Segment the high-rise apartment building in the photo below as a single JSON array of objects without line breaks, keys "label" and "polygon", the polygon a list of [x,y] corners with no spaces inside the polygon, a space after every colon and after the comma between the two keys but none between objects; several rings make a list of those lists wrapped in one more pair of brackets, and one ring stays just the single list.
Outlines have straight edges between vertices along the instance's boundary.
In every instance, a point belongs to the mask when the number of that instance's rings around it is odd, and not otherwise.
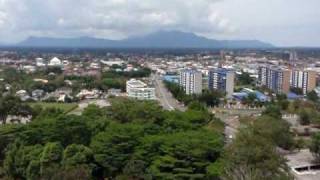
[{"label": "high-rise apartment building", "polygon": [[209,71],[208,84],[208,88],[211,90],[217,90],[228,93],[227,94],[227,98],[231,98],[234,92],[234,83],[235,75],[234,71],[222,68],[217,68]]},{"label": "high-rise apartment building", "polygon": [[271,66],[261,66],[263,67],[259,67],[259,74],[258,72],[259,78],[258,76],[259,84],[262,86],[264,86],[268,88],[276,93],[285,93],[285,94],[289,93],[290,89],[290,81],[291,71],[287,69]]},{"label": "high-rise apartment building", "polygon": [[304,70],[293,69],[295,70],[292,70],[291,79],[291,87],[300,88],[302,89],[303,94],[306,94],[311,91],[315,89],[316,87],[316,72],[312,71]]},{"label": "high-rise apartment building", "polygon": [[291,51],[289,57],[290,55],[289,60],[291,62],[296,62],[298,59],[298,55],[296,51]]},{"label": "high-rise apartment building", "polygon": [[186,94],[188,95],[195,94],[201,94],[202,92],[202,73],[198,71],[194,70],[182,70],[180,73],[180,77],[179,82],[180,86],[184,89]]}]

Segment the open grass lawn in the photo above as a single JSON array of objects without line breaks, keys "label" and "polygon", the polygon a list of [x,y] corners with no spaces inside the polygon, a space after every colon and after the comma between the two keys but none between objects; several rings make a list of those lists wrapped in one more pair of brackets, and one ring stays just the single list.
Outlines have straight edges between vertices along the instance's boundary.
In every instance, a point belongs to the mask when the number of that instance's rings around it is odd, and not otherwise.
[{"label": "open grass lawn", "polygon": [[35,106],[39,105],[43,108],[55,108],[60,109],[66,113],[67,113],[73,110],[79,106],[75,103],[51,103],[41,102],[37,102],[35,103],[30,103],[28,104],[32,107],[36,107]]}]

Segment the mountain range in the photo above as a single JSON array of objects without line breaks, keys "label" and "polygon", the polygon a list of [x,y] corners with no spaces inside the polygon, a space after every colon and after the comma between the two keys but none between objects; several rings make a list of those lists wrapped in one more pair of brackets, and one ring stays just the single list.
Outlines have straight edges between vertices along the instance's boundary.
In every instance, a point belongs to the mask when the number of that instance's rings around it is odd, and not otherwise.
[{"label": "mountain range", "polygon": [[161,31],[143,36],[137,37],[133,37],[121,40],[113,40],[94,38],[90,37],[68,38],[59,38],[37,37],[31,37],[15,45],[21,47],[55,47],[78,48],[270,48],[274,47],[273,45],[268,43],[256,40],[216,40],[203,37],[192,33],[188,33],[179,31]]}]

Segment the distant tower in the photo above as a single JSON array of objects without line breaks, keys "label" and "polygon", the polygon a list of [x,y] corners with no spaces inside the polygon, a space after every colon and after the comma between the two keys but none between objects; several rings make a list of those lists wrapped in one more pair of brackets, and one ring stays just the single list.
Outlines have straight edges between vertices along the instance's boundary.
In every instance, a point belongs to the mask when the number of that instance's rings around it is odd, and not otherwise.
[{"label": "distant tower", "polygon": [[298,59],[298,56],[296,51],[291,51],[290,54],[289,59],[289,63],[292,65],[294,65],[296,61],[297,63]]},{"label": "distant tower", "polygon": [[220,59],[219,64],[219,68],[220,68],[224,67],[222,66],[225,65],[226,61],[226,54],[224,50],[221,50],[220,53]]}]

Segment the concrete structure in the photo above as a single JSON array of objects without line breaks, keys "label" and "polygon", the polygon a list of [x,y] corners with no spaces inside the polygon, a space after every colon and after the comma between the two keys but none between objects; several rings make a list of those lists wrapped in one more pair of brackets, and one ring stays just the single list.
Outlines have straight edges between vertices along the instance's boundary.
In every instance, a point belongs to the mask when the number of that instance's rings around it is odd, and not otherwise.
[{"label": "concrete structure", "polygon": [[56,57],[52,58],[54,59],[51,59],[48,65],[49,66],[62,66],[62,61]]},{"label": "concrete structure", "polygon": [[289,61],[292,63],[296,62],[297,60],[298,62],[299,57],[298,59],[298,55],[296,51],[290,51],[289,56]]},{"label": "concrete structure", "polygon": [[194,70],[182,70],[180,73],[179,83],[182,88],[186,91],[184,92],[188,95],[195,94],[201,94],[202,92],[202,73],[198,71]]},{"label": "concrete structure", "polygon": [[266,102],[270,100],[270,98],[262,93],[258,91],[247,88],[245,88],[240,91],[242,92],[234,93],[233,92],[233,96],[236,100],[240,100],[242,101],[243,99],[248,97],[250,93],[251,94],[254,94],[259,102]]},{"label": "concrete structure", "polygon": [[311,91],[315,89],[316,87],[316,72],[312,71],[304,70],[293,69],[295,70],[292,70],[291,79],[291,87],[300,88],[302,89],[304,95]]},{"label": "concrete structure", "polygon": [[315,161],[315,157],[312,154],[309,149],[303,149],[303,150],[285,155],[285,157],[287,160],[287,164],[290,169],[295,180],[319,180],[320,178],[320,164]]},{"label": "concrete structure", "polygon": [[41,67],[42,67],[46,66],[45,62],[43,58],[36,58],[36,66]]},{"label": "concrete structure", "polygon": [[233,70],[226,69],[222,68],[216,68],[218,69],[213,69],[209,71],[208,86],[209,89],[212,90],[217,90],[222,91],[227,93],[227,98],[232,98],[234,91],[234,84],[235,74]]},{"label": "concrete structure", "polygon": [[320,86],[317,87],[313,90],[317,93],[317,94],[320,98]]},{"label": "concrete structure", "polygon": [[139,80],[133,79],[129,80],[131,81],[127,81],[126,85],[126,89],[128,97],[137,99],[142,100],[154,100],[156,99],[155,94],[155,88],[151,88],[146,86],[148,85]]},{"label": "concrete structure", "polygon": [[260,67],[259,68],[258,76],[259,84],[260,86],[264,86],[276,93],[282,93],[286,94],[289,93],[290,89],[290,81],[291,71],[287,69],[271,66],[262,66]]}]

